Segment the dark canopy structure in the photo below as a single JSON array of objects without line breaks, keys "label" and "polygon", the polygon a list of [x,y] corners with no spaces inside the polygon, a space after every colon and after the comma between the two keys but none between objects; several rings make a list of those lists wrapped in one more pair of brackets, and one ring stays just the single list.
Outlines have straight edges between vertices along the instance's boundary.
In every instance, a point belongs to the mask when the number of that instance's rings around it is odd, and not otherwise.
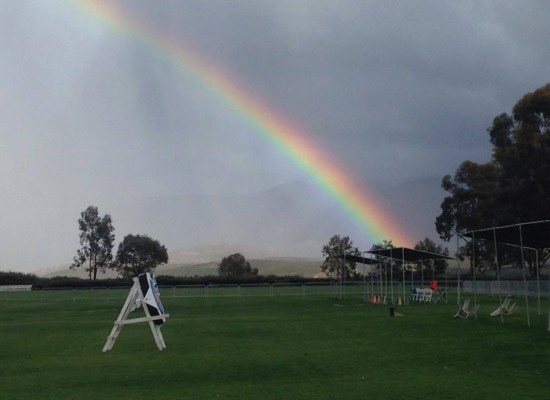
[{"label": "dark canopy structure", "polygon": [[472,231],[462,234],[464,237],[494,241],[498,243],[506,244],[514,246],[540,250],[550,248],[550,220],[540,221],[483,229]]},{"label": "dark canopy structure", "polygon": [[[402,247],[397,248],[385,249],[366,251],[360,256],[349,254],[342,254],[339,258],[369,266],[382,265],[385,263],[380,258],[399,260],[403,261],[403,284],[405,281],[405,271],[404,262],[411,262],[433,261],[442,260],[451,260],[456,258],[454,258],[444,254],[440,254],[419,250]],[[406,295],[406,291],[405,284],[402,285],[403,293],[403,301],[405,301]],[[391,298],[393,302],[393,281],[392,279],[391,288]],[[380,278],[380,284],[382,288],[382,278]],[[371,279],[371,285],[375,284]],[[365,279],[365,274],[363,278]]]},{"label": "dark canopy structure", "polygon": [[[397,247],[399,248],[378,249],[365,252],[378,257],[382,257],[395,260],[401,260],[402,262],[403,284],[405,281],[405,271],[404,262],[417,262],[439,260],[452,260],[454,258],[444,254],[440,254],[419,250],[403,247]],[[405,284],[402,285],[403,295],[404,300],[406,296]],[[392,289],[392,299],[393,297],[393,280],[391,285]],[[411,280],[411,286],[413,283]]]},{"label": "dark canopy structure", "polygon": [[[366,283],[365,278],[365,265],[373,266],[374,265],[380,264],[380,262],[371,258],[349,254],[341,254],[336,257],[344,262],[350,261],[352,262],[359,263],[363,264],[363,285],[365,286]],[[341,274],[342,278],[341,277],[342,282],[338,282],[338,286],[339,296],[341,300],[343,297],[345,274]],[[363,289],[365,296],[365,301],[367,296],[365,289]]]},{"label": "dark canopy structure", "polygon": [[379,263],[379,261],[373,259],[368,257],[366,258],[362,256],[358,256],[349,254],[344,254],[341,258],[358,263],[369,265],[375,265]]},{"label": "dark canopy structure", "polygon": [[451,260],[456,259],[447,255],[434,253],[413,249],[403,247],[394,248],[373,250],[366,252],[378,256],[410,262],[438,260],[444,259],[445,260]]},{"label": "dark canopy structure", "polygon": [[[498,255],[496,247],[497,243],[521,248],[521,261],[523,272],[525,291],[525,302],[527,323],[530,327],[527,277],[525,272],[524,249],[535,250],[538,258],[538,251],[550,248],[550,220],[537,221],[477,230],[464,233],[460,236],[469,238],[473,241],[478,240],[486,240],[495,243],[495,252],[497,255],[495,259],[497,266],[497,278],[500,283],[498,263]],[[540,315],[540,300],[539,271],[537,266],[537,277],[538,307]],[[548,330],[550,331],[550,308],[549,310]],[[475,280],[475,267],[474,269],[474,282]],[[502,306],[502,298],[500,301]],[[502,314],[501,321],[503,322]]]}]

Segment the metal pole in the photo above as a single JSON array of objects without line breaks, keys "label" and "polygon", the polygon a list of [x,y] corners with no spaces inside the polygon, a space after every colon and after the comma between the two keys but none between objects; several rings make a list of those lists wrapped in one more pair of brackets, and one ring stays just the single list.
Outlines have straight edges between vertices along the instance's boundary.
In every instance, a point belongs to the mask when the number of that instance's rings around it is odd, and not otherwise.
[{"label": "metal pole", "polygon": [[404,248],[402,248],[402,266],[403,284],[403,303],[405,302],[405,298],[406,294],[405,289],[405,267],[404,252]]},{"label": "metal pole", "polygon": [[[502,297],[501,293],[502,293],[501,289],[500,278],[499,266],[497,246],[496,229],[493,229],[494,246],[495,252],[495,264],[497,276],[497,280],[499,288],[499,302],[501,309],[502,307]],[[502,313],[500,314],[501,322],[502,323],[504,323],[504,318]]]},{"label": "metal pole", "polygon": [[[382,278],[384,278],[386,274],[386,259],[384,259],[384,263],[382,264],[380,264],[380,299],[382,299],[382,297],[384,294],[383,289],[384,291],[384,287],[382,285]],[[384,268],[383,272],[382,269],[382,268]],[[384,276],[381,275],[384,274]]]},{"label": "metal pole", "polygon": [[550,331],[550,274],[548,274],[547,277],[547,287],[548,313],[548,324],[547,331]]},{"label": "metal pole", "polygon": [[521,257],[522,266],[524,281],[524,286],[526,306],[526,310],[527,322],[528,326],[530,326],[529,303],[528,305],[528,290],[526,277],[525,270],[524,255],[523,244],[522,227],[520,224],[519,226],[520,241]]},{"label": "metal pole", "polygon": [[448,265],[447,260],[444,260],[445,276],[445,303],[447,303],[448,289]]},{"label": "metal pole", "polygon": [[364,302],[366,302],[367,295],[366,292],[366,278],[365,267],[365,263],[364,252],[362,252],[363,268],[363,286]]},{"label": "metal pole", "polygon": [[[374,296],[374,276],[372,274],[372,265],[374,264],[371,264],[370,267],[371,274],[370,281],[370,285],[371,291],[370,295],[373,296]],[[371,262],[374,256],[371,252],[371,258],[370,256]]]},{"label": "metal pole", "polygon": [[[414,275],[415,267],[412,267],[411,270],[411,297],[414,289]],[[405,298],[403,301],[405,305]]]},{"label": "metal pole", "polygon": [[[473,232],[472,235],[472,244],[473,242],[472,251],[473,262],[474,288],[474,306],[477,310],[477,288],[476,273],[476,269],[475,248],[475,232]],[[475,317],[477,321],[477,313],[475,313]]]},{"label": "metal pole", "polygon": [[[460,307],[460,270],[461,266],[460,265],[460,261],[458,257],[457,258],[457,303]],[[457,255],[459,254],[460,240],[460,238],[458,232],[456,233],[457,245]]]},{"label": "metal pole", "polygon": [[535,249],[535,259],[537,270],[537,297],[539,309],[539,316],[540,314],[540,284],[539,265],[539,251]]},{"label": "metal pole", "polygon": [[391,248],[390,251],[390,274],[391,292],[391,303],[389,304],[393,304],[394,300],[394,296],[393,279],[393,258],[392,254],[393,250]]},{"label": "metal pole", "polygon": [[342,268],[342,280],[341,293],[340,300],[343,301],[345,297],[344,290],[345,292],[345,283],[346,267],[346,263],[345,252],[344,254]]}]

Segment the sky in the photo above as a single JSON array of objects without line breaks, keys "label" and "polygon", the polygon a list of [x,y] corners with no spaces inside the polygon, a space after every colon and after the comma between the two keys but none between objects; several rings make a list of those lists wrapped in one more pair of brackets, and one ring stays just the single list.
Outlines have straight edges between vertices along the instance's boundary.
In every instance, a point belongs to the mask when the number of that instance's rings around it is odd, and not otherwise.
[{"label": "sky", "polygon": [[[87,2],[65,0],[0,0],[0,270],[29,271],[70,263],[79,246],[77,220],[86,206],[93,205],[112,216],[118,242],[128,233],[147,233],[173,249],[206,242],[250,240],[237,234],[233,238],[222,215],[211,221],[200,212],[201,221],[193,221],[192,209],[205,199],[251,195],[298,182],[319,191],[310,201],[323,203],[341,223],[338,227],[327,224],[310,235],[311,249],[299,255],[319,256],[323,241],[333,234],[349,234],[362,249],[370,246],[369,235],[354,225],[353,218],[315,181],[315,177],[273,144],[226,99],[190,70],[136,35],[91,12]],[[438,237],[433,225],[445,194],[439,185],[443,175],[452,174],[465,159],[483,163],[492,157],[487,130],[495,116],[510,111],[518,98],[549,82],[550,48],[549,1],[466,1],[202,0],[162,0],[113,1],[121,15],[194,54],[299,132],[356,186],[378,198],[380,208],[396,217],[411,241]],[[193,232],[157,224],[136,205],[159,198],[185,199],[189,224],[208,226],[208,235],[193,236]],[[279,236],[277,240],[257,241],[254,245],[293,255],[298,251]],[[276,216],[271,210],[267,227],[284,232],[284,203]],[[256,211],[243,202],[243,213]]]}]

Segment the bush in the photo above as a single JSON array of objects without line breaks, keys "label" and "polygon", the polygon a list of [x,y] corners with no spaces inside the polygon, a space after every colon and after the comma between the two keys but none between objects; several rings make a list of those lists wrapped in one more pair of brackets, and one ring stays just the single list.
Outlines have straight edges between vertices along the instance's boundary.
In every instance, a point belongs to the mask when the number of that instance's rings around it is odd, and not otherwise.
[{"label": "bush", "polygon": [[39,282],[40,278],[33,274],[29,274],[18,272],[12,272],[10,271],[6,272],[0,271],[0,285],[33,285]]},{"label": "bush", "polygon": [[69,277],[61,277],[57,276],[55,277],[42,279],[41,284],[34,286],[37,288],[73,288],[77,287],[80,288],[103,287],[111,287],[132,286],[132,280],[119,278],[115,279],[101,279],[93,280]]},{"label": "bush", "polygon": [[[33,285],[34,289],[51,288],[80,288],[103,287],[127,287],[132,286],[133,282],[131,279],[120,278],[112,279],[101,279],[93,280],[71,277],[56,276],[49,278],[42,278],[32,274],[28,274],[17,272],[4,272],[0,271],[0,285]],[[312,281],[313,279],[300,276],[283,276],[283,277],[271,275],[266,276],[256,275],[249,275],[237,277],[223,276],[213,276],[178,277],[166,275],[160,275],[155,278],[159,286],[201,285],[240,284],[263,284],[286,283],[302,283],[306,281]],[[318,282],[328,282],[328,279],[314,279]]]}]

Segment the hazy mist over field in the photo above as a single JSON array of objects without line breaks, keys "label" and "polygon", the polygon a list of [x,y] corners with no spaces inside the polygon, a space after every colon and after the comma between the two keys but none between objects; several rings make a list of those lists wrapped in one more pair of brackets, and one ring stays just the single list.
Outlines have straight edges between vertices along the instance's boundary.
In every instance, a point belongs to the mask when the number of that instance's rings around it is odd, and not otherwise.
[{"label": "hazy mist over field", "polygon": [[[106,14],[98,18],[83,2],[51,0],[37,2],[0,0],[0,270],[30,271],[70,263],[79,245],[77,218],[91,204],[112,216],[117,242],[130,233],[149,234],[172,250],[207,243],[245,243],[275,255],[320,257],[322,246],[332,234],[348,234],[362,250],[373,245],[370,237],[314,178],[262,135],[255,126],[182,65],[146,44]],[[97,1],[97,5],[117,4],[121,16],[130,17],[176,44],[192,48],[211,65],[302,132],[359,186],[369,190],[417,242],[427,236],[437,239],[433,223],[445,193],[438,186],[444,174],[452,174],[466,158],[480,163],[491,158],[487,128],[497,114],[508,112],[519,97],[549,81],[550,49],[550,2],[406,1],[203,1],[169,0],[158,2],[140,1]]]}]

